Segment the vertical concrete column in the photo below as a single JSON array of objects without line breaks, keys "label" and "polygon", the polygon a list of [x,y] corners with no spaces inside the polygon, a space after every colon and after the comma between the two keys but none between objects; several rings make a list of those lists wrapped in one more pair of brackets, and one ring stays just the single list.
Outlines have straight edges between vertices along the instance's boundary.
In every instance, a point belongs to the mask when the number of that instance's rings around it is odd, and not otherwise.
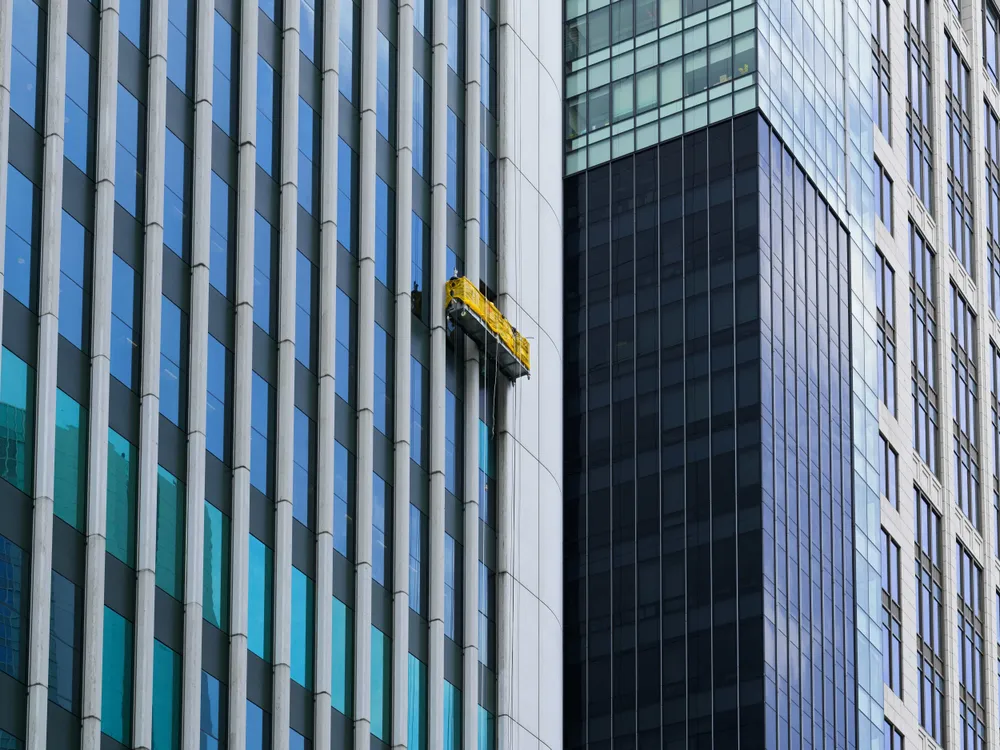
[{"label": "vertical concrete column", "polygon": [[210,0],[197,0],[195,12],[195,52],[192,227],[190,303],[187,480],[185,540],[184,610],[181,747],[194,747],[200,744],[203,612],[204,512],[206,456],[207,345],[208,339],[211,186],[212,108],[214,68],[214,3]]},{"label": "vertical concrete column", "polygon": [[394,456],[393,587],[392,707],[391,746],[398,749],[406,748],[408,740],[409,590],[410,520],[411,393],[410,389],[412,313],[411,308],[411,217],[412,213],[413,31],[414,8],[411,0],[401,0],[399,7],[397,28],[398,72],[397,76],[396,233],[395,346]]},{"label": "vertical concrete column", "polygon": [[432,134],[431,169],[431,248],[429,292],[430,318],[430,498],[429,541],[430,565],[429,588],[428,747],[443,748],[444,612],[445,443],[446,335],[444,308],[444,285],[451,272],[446,266],[447,220],[447,184],[448,19],[446,2],[440,1],[432,3],[432,93],[431,112]]},{"label": "vertical concrete column", "polygon": [[322,102],[320,161],[320,214],[318,388],[318,445],[316,507],[316,616],[315,637],[316,641],[314,733],[313,747],[331,748],[332,660],[333,519],[336,392],[335,388],[337,269],[337,192],[339,113],[339,3],[351,0],[327,0],[323,13],[323,36],[321,70]]},{"label": "vertical concrete column", "polygon": [[137,750],[150,750],[152,741],[153,673],[153,647],[154,631],[159,405],[159,363],[160,347],[163,233],[163,203],[165,168],[167,14],[168,0],[151,0],[149,34],[149,81],[147,107],[147,149],[142,334],[142,350],[139,455],[139,497],[137,517],[137,560],[135,650],[135,672],[133,744]]},{"label": "vertical concrete column", "polygon": [[299,46],[300,0],[285,0],[283,14],[284,25],[282,50],[280,199],[279,218],[278,341],[276,432],[275,570],[273,705],[273,730],[272,745],[275,750],[287,750],[289,741],[290,703],[291,616],[292,566],[295,364],[296,275],[297,225]]},{"label": "vertical concrete column", "polygon": [[28,672],[27,719],[27,750],[45,750],[47,740],[47,718],[50,626],[55,432],[55,408],[58,341],[58,319],[63,179],[66,42],[68,9],[66,0],[50,0],[48,12],[42,191],[41,256],[39,279],[38,340],[35,428],[34,503],[32,534],[31,597],[31,618]]},{"label": "vertical concrete column", "polygon": [[107,466],[110,375],[110,342],[114,220],[114,181],[115,175],[119,16],[119,0],[102,0],[98,65],[95,205],[92,276],[93,280],[91,337],[91,384],[88,444],[86,531],[86,572],[84,598],[84,617],[81,750],[101,750],[101,726],[103,627],[105,577]]},{"label": "vertical concrete column", "polygon": [[358,354],[357,467],[356,528],[355,691],[355,750],[367,750],[370,746],[371,716],[371,654],[373,466],[374,349],[375,243],[376,114],[377,92],[377,25],[378,3],[363,1],[361,25],[361,65],[360,160],[359,187]]},{"label": "vertical concrete column", "polygon": [[244,750],[246,742],[247,656],[248,630],[248,575],[250,495],[250,437],[253,329],[253,270],[254,248],[256,101],[258,38],[258,5],[256,0],[242,0],[240,10],[241,26],[239,114],[238,133],[237,247],[236,272],[233,461],[231,598],[230,617],[229,750]]},{"label": "vertical concrete column", "polygon": [[[465,462],[463,496],[464,503],[463,620],[463,717],[462,744],[465,750],[478,750],[478,681],[479,519],[479,421],[480,355],[477,344],[470,338],[465,338],[464,452]],[[465,275],[478,287],[480,280],[480,173],[481,111],[480,46],[481,4],[479,0],[466,0],[466,67],[465,121],[466,126],[465,181]]]}]

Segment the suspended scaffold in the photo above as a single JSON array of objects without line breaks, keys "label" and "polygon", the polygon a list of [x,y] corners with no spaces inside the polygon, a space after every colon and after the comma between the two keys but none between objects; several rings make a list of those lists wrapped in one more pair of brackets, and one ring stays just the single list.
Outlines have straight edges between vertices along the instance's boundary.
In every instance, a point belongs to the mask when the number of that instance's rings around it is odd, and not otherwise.
[{"label": "suspended scaffold", "polygon": [[450,279],[446,285],[445,305],[447,316],[482,348],[487,355],[496,359],[500,371],[512,381],[524,375],[530,375],[530,344],[510,323],[493,303],[466,277]]}]

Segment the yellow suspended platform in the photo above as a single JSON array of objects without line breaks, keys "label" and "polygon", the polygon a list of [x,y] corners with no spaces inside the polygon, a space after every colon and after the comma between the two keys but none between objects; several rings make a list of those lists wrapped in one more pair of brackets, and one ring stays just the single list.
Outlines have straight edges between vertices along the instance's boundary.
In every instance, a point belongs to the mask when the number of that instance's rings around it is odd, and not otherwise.
[{"label": "yellow suspended platform", "polygon": [[524,375],[530,375],[530,344],[510,323],[493,303],[466,277],[450,279],[446,284],[445,306],[448,317],[482,348],[488,356],[495,358],[502,373],[512,381]]}]

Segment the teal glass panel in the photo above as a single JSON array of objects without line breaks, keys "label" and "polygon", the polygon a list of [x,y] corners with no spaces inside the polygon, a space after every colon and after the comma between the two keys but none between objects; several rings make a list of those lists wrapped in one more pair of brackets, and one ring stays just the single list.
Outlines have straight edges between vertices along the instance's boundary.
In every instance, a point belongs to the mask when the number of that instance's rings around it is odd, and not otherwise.
[{"label": "teal glass panel", "polygon": [[35,371],[7,349],[3,347],[0,362],[0,442],[0,477],[30,496],[33,490],[34,405]]},{"label": "teal glass panel", "polygon": [[272,636],[273,589],[273,551],[251,534],[249,542],[249,585],[248,618],[248,649],[267,662],[271,662]]},{"label": "teal glass panel", "polygon": [[156,585],[178,601],[183,598],[185,513],[185,489],[183,484],[162,467],[158,467],[157,523],[156,554]]},{"label": "teal glass panel", "polygon": [[206,620],[224,632],[228,632],[229,602],[229,559],[230,519],[207,500],[204,505],[204,538],[203,615]]},{"label": "teal glass panel", "polygon": [[461,691],[446,680],[444,686],[444,750],[461,750]]},{"label": "teal glass panel", "polygon": [[131,745],[132,692],[133,688],[133,624],[106,606],[104,612],[104,622],[102,664],[102,703],[101,726],[102,732],[122,744]]},{"label": "teal glass panel", "polygon": [[24,744],[13,735],[4,730],[0,729],[0,750],[22,750]]},{"label": "teal glass panel", "polygon": [[478,733],[477,750],[492,750],[495,746],[495,720],[493,715],[480,705],[478,707]]},{"label": "teal glass panel", "polygon": [[371,630],[371,734],[384,742],[388,742],[391,719],[391,659],[389,638],[373,626]]},{"label": "teal glass panel", "polygon": [[408,654],[408,719],[407,742],[408,750],[427,750],[427,689],[426,666],[412,654]]},{"label": "teal glass panel", "polygon": [[0,670],[19,680],[23,680],[21,667],[23,643],[22,632],[27,636],[27,615],[22,621],[22,609],[27,607],[27,591],[23,588],[26,582],[22,550],[10,540],[0,536]]},{"label": "teal glass panel", "polygon": [[314,582],[294,566],[292,570],[291,678],[308,690],[312,690],[313,678],[314,616]]},{"label": "teal glass panel", "polygon": [[136,506],[138,472],[137,449],[113,430],[109,429],[107,488],[107,551],[127,565],[134,567],[135,562]]},{"label": "teal glass panel", "polygon": [[54,488],[54,514],[81,533],[85,531],[88,427],[88,411],[62,391],[57,389],[56,398],[56,418]]},{"label": "teal glass panel", "polygon": [[152,750],[177,750],[180,745],[181,699],[181,666],[179,654],[154,639],[153,688]]},{"label": "teal glass panel", "polygon": [[331,698],[332,707],[348,718],[352,717],[353,681],[353,611],[334,596],[332,603],[332,682]]}]

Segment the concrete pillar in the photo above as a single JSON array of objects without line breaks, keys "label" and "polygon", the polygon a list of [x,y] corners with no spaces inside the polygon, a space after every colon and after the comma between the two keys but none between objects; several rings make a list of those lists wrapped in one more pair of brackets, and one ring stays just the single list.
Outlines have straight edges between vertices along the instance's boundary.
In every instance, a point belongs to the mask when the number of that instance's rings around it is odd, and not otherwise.
[{"label": "concrete pillar", "polygon": [[31,606],[28,681],[27,750],[42,750],[46,747],[49,661],[54,473],[56,384],[58,341],[58,316],[62,212],[66,51],[66,36],[68,12],[66,0],[50,0],[48,12],[42,193],[41,260],[39,276],[38,343],[35,425],[34,505],[32,533]]},{"label": "concrete pillar", "polygon": [[411,0],[403,0],[399,6],[397,30],[397,128],[395,330],[394,448],[393,585],[392,710],[391,746],[397,749],[406,748],[408,739],[409,590],[410,478],[410,441],[411,398],[410,385],[412,316],[411,307],[411,217],[412,213],[413,31],[414,8]]},{"label": "concrete pillar", "polygon": [[214,69],[214,3],[209,0],[196,0],[195,17],[195,54],[192,222],[189,350],[187,484],[185,525],[184,628],[183,642],[181,747],[194,747],[200,745],[203,600],[204,511],[206,456],[207,345],[208,341],[212,127],[212,104]]},{"label": "concrete pillar", "polygon": [[282,16],[284,22],[282,50],[280,199],[279,224],[278,331],[276,439],[275,567],[273,706],[272,747],[276,750],[287,750],[289,741],[291,649],[293,496],[294,437],[296,282],[297,227],[299,46],[299,0],[285,0]]},{"label": "concrete pillar", "polygon": [[335,428],[336,395],[335,391],[337,268],[337,191],[339,111],[339,3],[351,0],[328,0],[323,12],[321,145],[320,152],[321,187],[320,192],[320,213],[318,388],[316,525],[316,616],[315,637],[316,641],[314,733],[313,746],[317,748],[331,748],[332,670],[333,520]]},{"label": "concrete pillar", "polygon": [[[464,451],[465,463],[463,497],[464,504],[463,619],[463,715],[462,744],[465,750],[478,750],[478,682],[479,516],[479,421],[480,353],[473,339],[465,338]],[[480,35],[481,3],[477,0],[466,0],[466,67],[465,123],[466,129],[465,178],[465,275],[478,286],[480,279],[480,134],[481,126]]]},{"label": "concrete pillar", "polygon": [[82,750],[101,750],[101,727],[104,592],[105,582],[107,469],[110,374],[110,343],[114,221],[114,197],[119,27],[119,0],[102,0],[98,65],[95,203],[92,274],[93,281],[91,337],[91,384],[88,445],[86,552],[86,576],[85,581],[82,698]]},{"label": "concrete pillar", "polygon": [[256,0],[242,0],[240,11],[241,24],[239,113],[238,130],[237,248],[236,269],[233,460],[231,599],[230,616],[229,750],[244,750],[246,742],[247,658],[248,628],[248,577],[250,490],[250,450],[253,328],[253,270],[254,248],[256,100],[258,39],[258,5]]},{"label": "concrete pillar", "polygon": [[361,25],[361,80],[359,208],[358,334],[357,435],[357,488],[355,522],[356,536],[355,681],[355,750],[367,750],[370,746],[371,718],[371,659],[373,452],[374,365],[375,245],[376,114],[377,92],[377,2],[363,2]]}]

